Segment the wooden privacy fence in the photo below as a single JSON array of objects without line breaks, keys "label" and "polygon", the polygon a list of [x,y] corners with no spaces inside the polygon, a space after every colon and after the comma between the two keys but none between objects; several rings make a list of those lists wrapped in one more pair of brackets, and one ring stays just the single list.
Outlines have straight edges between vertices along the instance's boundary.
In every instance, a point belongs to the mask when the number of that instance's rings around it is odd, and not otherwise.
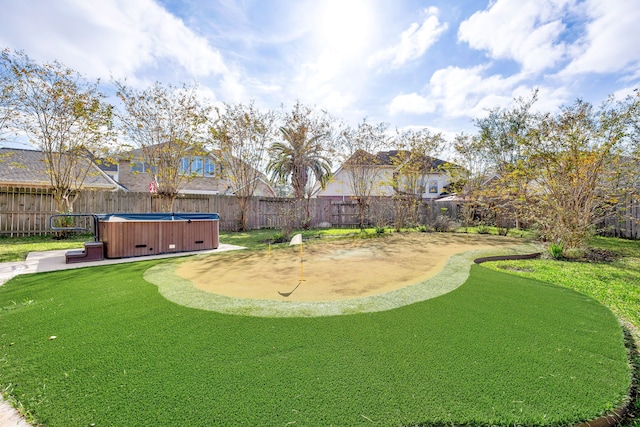
[{"label": "wooden privacy fence", "polygon": [[[350,200],[313,199],[300,201],[288,198],[269,198],[253,197],[250,202],[248,224],[250,229],[271,228],[298,228],[306,224],[313,228],[322,226],[355,227],[359,225],[357,204]],[[50,192],[41,189],[6,187],[0,187],[0,234],[13,236],[35,234],[48,234],[52,232],[49,222],[50,217],[56,213],[56,205]],[[74,205],[74,214],[157,212],[161,210],[160,198],[149,193],[89,191],[81,191]],[[237,231],[240,208],[237,198],[233,196],[209,195],[184,195],[175,200],[173,212],[217,213],[220,217],[220,231]],[[366,214],[366,225],[392,225],[397,218],[398,212],[406,213],[406,209],[398,209],[397,202],[390,198],[373,200]],[[426,224],[443,214],[455,219],[459,210],[456,205],[431,202],[416,205],[416,223]],[[92,230],[92,218],[78,218],[75,224]]]},{"label": "wooden privacy fence", "polygon": [[629,197],[628,199],[618,204],[610,217],[605,220],[601,227],[603,230],[602,234],[614,237],[619,237],[636,240],[640,239],[640,199]]}]

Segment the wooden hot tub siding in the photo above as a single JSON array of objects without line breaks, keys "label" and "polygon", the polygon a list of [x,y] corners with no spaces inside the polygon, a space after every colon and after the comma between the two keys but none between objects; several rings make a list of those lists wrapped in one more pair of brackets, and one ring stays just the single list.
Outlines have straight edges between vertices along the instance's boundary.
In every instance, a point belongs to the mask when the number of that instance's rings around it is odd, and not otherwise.
[{"label": "wooden hot tub siding", "polygon": [[99,233],[100,239],[104,244],[105,258],[115,258],[132,257],[168,253],[216,249],[219,244],[219,225],[218,220],[184,220],[164,221],[152,220],[146,221],[126,220],[124,221],[99,221]]}]

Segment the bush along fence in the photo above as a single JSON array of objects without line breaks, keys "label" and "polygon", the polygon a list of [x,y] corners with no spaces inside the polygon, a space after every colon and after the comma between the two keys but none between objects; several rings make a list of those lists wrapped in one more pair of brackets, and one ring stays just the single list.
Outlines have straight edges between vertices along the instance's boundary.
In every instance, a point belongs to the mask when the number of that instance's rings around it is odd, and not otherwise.
[{"label": "bush along fence", "polygon": [[[322,199],[311,199],[299,201],[289,198],[271,198],[253,197],[250,202],[248,229],[270,228],[279,229],[334,227],[359,227],[359,210],[356,202],[347,198],[338,200]],[[411,198],[371,198],[365,217],[365,225],[376,227],[394,227],[429,226],[436,229],[447,229],[453,221],[460,222],[461,211],[459,202],[447,201],[417,201]],[[30,188],[0,187],[0,235],[14,236],[52,233],[49,223],[49,217],[57,212],[52,195],[47,190]],[[74,207],[74,214],[161,212],[161,204],[158,196],[142,192],[123,192],[81,191]],[[240,206],[235,196],[209,195],[186,195],[176,198],[173,212],[219,213],[220,217],[220,231],[237,231],[239,226]],[[605,235],[640,240],[640,199],[628,199],[616,207],[616,212],[599,227]],[[74,225],[92,230],[92,218],[78,218]]]},{"label": "bush along fence", "polygon": [[[288,198],[273,198],[253,197],[250,202],[248,229],[270,228],[281,229],[330,227],[359,227],[359,210],[356,202],[348,199],[342,200],[317,199],[299,200]],[[0,187],[0,235],[10,236],[52,234],[49,217],[56,213],[56,206],[51,193],[43,189],[8,187]],[[365,216],[365,225],[378,227],[430,225],[446,219],[452,221],[457,219],[459,207],[453,202],[424,202],[406,199],[384,198],[372,198]],[[141,192],[123,192],[81,191],[74,205],[74,214],[160,212],[161,208],[160,198],[152,194]],[[240,212],[240,206],[235,196],[209,195],[185,195],[177,198],[173,207],[174,212],[218,213],[220,217],[220,231],[238,231]],[[86,228],[92,231],[92,219],[79,217],[73,225]]]}]

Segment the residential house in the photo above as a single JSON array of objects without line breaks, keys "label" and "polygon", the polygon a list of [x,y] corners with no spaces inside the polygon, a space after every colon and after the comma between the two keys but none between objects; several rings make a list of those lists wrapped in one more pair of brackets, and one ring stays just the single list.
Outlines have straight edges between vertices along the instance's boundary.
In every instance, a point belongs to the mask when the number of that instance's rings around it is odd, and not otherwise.
[{"label": "residential house", "polygon": [[[316,197],[337,200],[346,200],[355,196],[352,183],[353,174],[349,168],[368,171],[360,177],[373,183],[372,196],[387,197],[399,194],[420,194],[421,198],[427,200],[440,198],[448,194],[446,188],[450,181],[450,177],[445,167],[447,162],[433,157],[417,156],[410,156],[410,152],[401,150],[381,151],[374,155],[361,150],[358,150],[340,166],[324,189],[319,189]],[[407,162],[411,162],[411,167],[407,167]]]},{"label": "residential house", "polygon": [[[199,152],[191,156],[186,156],[180,159],[180,168],[179,172],[189,176],[185,179],[178,194],[233,195],[231,181],[225,174],[220,161],[213,152]],[[153,166],[146,163],[142,150],[138,149],[118,158],[116,178],[118,182],[132,192],[146,192],[151,190],[154,186]],[[257,187],[254,196],[275,197],[276,193],[263,174],[259,174]]]},{"label": "residential house", "polygon": [[[33,188],[46,189],[52,187],[50,176],[47,170],[45,153],[41,151],[5,147],[0,149],[0,186],[5,187]],[[79,187],[83,189],[110,191],[124,190],[121,186],[87,157],[81,160],[79,169],[83,170],[90,169]]]}]

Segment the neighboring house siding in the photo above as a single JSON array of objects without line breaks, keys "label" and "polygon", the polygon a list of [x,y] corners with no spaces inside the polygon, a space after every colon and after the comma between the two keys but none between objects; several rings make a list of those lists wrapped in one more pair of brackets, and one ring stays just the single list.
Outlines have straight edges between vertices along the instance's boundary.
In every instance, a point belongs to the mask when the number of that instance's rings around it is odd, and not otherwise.
[{"label": "neighboring house siding", "polygon": [[[332,178],[325,188],[324,190],[320,190],[317,197],[330,197],[335,198],[338,196],[350,197],[354,195],[352,183],[352,175],[346,170],[340,168]],[[393,189],[389,184],[392,177],[392,170],[381,168],[375,175],[371,174],[371,178],[375,183],[371,195],[374,196],[383,196],[393,194]]]},{"label": "neighboring house siding", "polygon": [[[335,174],[325,188],[317,193],[317,197],[335,199],[350,198],[354,195],[351,184],[351,178],[349,173],[343,169],[339,169]],[[432,199],[439,198],[450,181],[447,173],[432,173],[425,176],[425,191],[422,195],[422,199]],[[391,196],[397,193],[389,183],[392,181],[393,170],[390,168],[382,168],[375,179],[379,182],[371,195],[374,196]],[[435,189],[435,193],[431,191]]]},{"label": "neighboring house siding", "polygon": [[[135,192],[145,192],[149,191],[149,185],[154,179],[153,174],[146,172],[146,168],[142,166],[142,160],[121,159],[118,164],[118,172],[119,182],[130,191]],[[179,193],[186,194],[232,195],[229,180],[223,177],[215,176],[205,176],[204,169],[201,176],[197,176],[185,177],[180,189]],[[254,194],[254,196],[275,197],[275,192],[269,184],[261,179]],[[219,166],[215,157],[209,157],[210,161],[215,163],[216,171],[219,171]]]},{"label": "neighboring house siding", "polygon": [[129,161],[120,161],[118,167],[118,177],[120,184],[127,188],[127,190],[134,192],[139,192],[148,191],[149,185],[153,180],[151,176],[145,172],[135,173],[133,172]]},{"label": "neighboring house siding", "polygon": [[[149,185],[154,179],[153,175],[145,171],[141,172],[132,170],[132,166],[141,163],[137,163],[126,160],[120,160],[118,167],[118,172],[119,182],[130,191],[135,192],[145,192],[149,190]],[[202,176],[198,177],[194,177],[190,179],[185,177],[182,188],[185,192],[195,193],[223,194],[227,186],[226,181],[213,177],[207,177]]]}]

